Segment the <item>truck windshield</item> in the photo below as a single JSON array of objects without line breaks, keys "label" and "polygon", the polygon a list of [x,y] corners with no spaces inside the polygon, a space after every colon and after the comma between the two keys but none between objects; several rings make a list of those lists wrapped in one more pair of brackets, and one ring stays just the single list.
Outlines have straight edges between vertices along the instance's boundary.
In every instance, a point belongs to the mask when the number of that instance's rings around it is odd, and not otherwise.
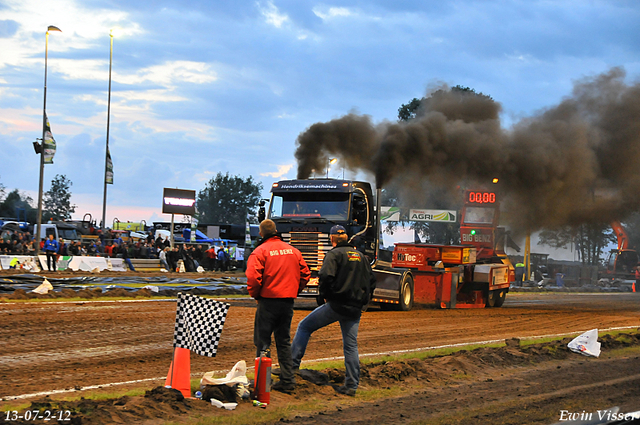
[{"label": "truck windshield", "polygon": [[334,221],[348,221],[349,193],[294,193],[274,194],[272,200],[270,208],[270,218],[322,218]]}]

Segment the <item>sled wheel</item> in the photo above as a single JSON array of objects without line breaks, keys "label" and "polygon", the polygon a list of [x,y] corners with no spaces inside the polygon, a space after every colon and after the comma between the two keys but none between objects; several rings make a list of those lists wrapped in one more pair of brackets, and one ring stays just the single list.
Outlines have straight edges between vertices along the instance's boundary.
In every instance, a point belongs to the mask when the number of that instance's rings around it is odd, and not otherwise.
[{"label": "sled wheel", "polygon": [[489,308],[496,307],[496,301],[499,297],[498,291],[487,291],[487,299],[486,306],[484,307]]},{"label": "sled wheel", "polygon": [[499,291],[493,291],[497,293],[496,294],[494,307],[500,307],[504,304],[506,297],[506,292],[505,290],[501,290]]},{"label": "sled wheel", "polygon": [[406,273],[403,277],[400,287],[400,293],[398,309],[401,311],[408,311],[412,309],[413,305],[414,291],[413,292],[414,286],[412,276]]}]

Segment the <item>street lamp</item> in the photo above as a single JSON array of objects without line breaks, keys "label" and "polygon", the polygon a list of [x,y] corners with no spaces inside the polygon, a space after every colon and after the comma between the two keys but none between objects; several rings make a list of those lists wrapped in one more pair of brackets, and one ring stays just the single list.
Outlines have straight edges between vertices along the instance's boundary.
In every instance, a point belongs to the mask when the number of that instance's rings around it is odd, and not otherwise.
[{"label": "street lamp", "polygon": [[36,258],[39,254],[40,250],[40,235],[42,231],[42,213],[43,191],[44,156],[44,152],[45,130],[47,125],[46,110],[47,78],[48,46],[48,41],[49,31],[61,31],[57,26],[48,26],[45,38],[45,62],[44,85],[43,119],[42,130],[42,136],[40,148],[39,186],[38,198],[37,229],[34,236],[35,240],[35,250]]},{"label": "street lamp", "polygon": [[113,172],[111,172],[111,178],[107,179],[109,168],[110,157],[109,148],[109,139],[110,117],[111,84],[112,76],[112,65],[113,43],[114,32],[112,28],[110,31],[110,51],[109,72],[108,95],[107,125],[106,138],[105,161],[104,182],[103,199],[102,222],[102,235],[105,235],[106,225],[106,212],[107,190],[107,184],[113,184]]},{"label": "street lamp", "polygon": [[329,177],[329,173],[330,165],[335,163],[337,162],[337,158],[330,158],[328,159],[327,174],[327,178]]}]

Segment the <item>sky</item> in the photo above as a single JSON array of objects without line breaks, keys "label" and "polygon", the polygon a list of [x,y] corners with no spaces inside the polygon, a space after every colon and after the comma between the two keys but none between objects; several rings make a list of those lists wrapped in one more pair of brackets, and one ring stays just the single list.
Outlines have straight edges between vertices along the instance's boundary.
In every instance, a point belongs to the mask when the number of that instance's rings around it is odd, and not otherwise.
[{"label": "sky", "polygon": [[[573,83],[622,66],[629,82],[639,81],[640,65],[640,2],[633,0],[502,1],[482,0],[435,1],[383,0],[327,2],[298,0],[244,1],[148,1],[0,0],[0,182],[9,191],[17,188],[37,201],[39,161],[31,143],[41,137],[45,54],[45,34],[50,24],[63,30],[49,34],[46,111],[58,146],[53,165],[45,165],[44,191],[58,173],[72,181],[72,202],[77,206],[74,219],[89,213],[100,222],[102,211],[109,74],[110,30],[114,30],[109,144],[114,166],[114,184],[107,187],[107,221],[168,221],[171,217],[161,213],[163,187],[200,190],[219,172],[261,181],[266,198],[273,181],[296,178],[296,137],[314,123],[328,121],[352,112],[371,116],[374,122],[395,121],[400,106],[440,85],[462,85],[491,96],[502,105],[503,127],[557,104],[572,91]],[[339,162],[330,168],[330,177],[343,176]]]}]

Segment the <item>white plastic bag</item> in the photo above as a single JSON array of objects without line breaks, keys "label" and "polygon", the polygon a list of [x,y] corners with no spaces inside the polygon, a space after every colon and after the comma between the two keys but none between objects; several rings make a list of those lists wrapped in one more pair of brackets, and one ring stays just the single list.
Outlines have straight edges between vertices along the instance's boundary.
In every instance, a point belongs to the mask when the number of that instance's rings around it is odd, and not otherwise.
[{"label": "white plastic bag", "polygon": [[212,398],[211,400],[211,404],[219,408],[223,408],[227,410],[233,410],[237,407],[237,403],[224,403],[216,399]]},{"label": "white plastic bag", "polygon": [[159,291],[159,287],[157,286],[152,285],[148,285],[146,286],[145,286],[141,289],[147,289],[151,291],[151,292],[158,293]]},{"label": "white plastic bag", "polygon": [[242,360],[237,362],[228,374],[223,378],[213,378],[214,372],[206,372],[203,376],[201,380],[201,388],[207,385],[219,385],[226,384],[232,386],[237,383],[244,384],[248,384],[248,380],[246,376],[246,362]]},{"label": "white plastic bag", "polygon": [[572,340],[568,345],[568,348],[574,352],[582,354],[586,356],[599,357],[601,344],[597,341],[598,337],[598,329],[592,329],[592,330],[585,332]]},{"label": "white plastic bag", "polygon": [[38,286],[38,287],[31,291],[32,292],[40,294],[46,294],[50,291],[54,289],[50,282],[45,278],[41,285]]}]

